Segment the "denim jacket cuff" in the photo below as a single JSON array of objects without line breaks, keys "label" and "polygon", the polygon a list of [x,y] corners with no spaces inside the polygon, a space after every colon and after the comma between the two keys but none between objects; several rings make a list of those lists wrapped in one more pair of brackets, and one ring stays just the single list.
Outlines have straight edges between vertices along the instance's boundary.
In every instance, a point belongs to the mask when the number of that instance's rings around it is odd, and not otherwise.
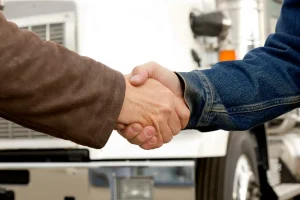
[{"label": "denim jacket cuff", "polygon": [[177,76],[181,79],[184,84],[184,98],[191,112],[190,119],[186,129],[195,129],[200,127],[204,127],[209,125],[211,120],[211,112],[213,105],[214,100],[213,99],[214,94],[213,89],[208,79],[200,70],[195,70],[191,72],[176,72]]}]

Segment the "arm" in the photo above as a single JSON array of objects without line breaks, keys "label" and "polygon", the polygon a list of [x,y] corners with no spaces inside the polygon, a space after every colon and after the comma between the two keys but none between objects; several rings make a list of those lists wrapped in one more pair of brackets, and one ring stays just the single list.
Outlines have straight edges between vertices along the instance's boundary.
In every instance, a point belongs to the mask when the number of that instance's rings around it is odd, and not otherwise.
[{"label": "arm", "polygon": [[283,6],[281,16],[278,22],[276,33],[270,36],[267,40],[264,47],[255,49],[248,53],[243,60],[218,63],[212,69],[200,71],[195,71],[187,73],[178,73],[184,82],[185,88],[184,95],[191,111],[191,117],[187,128],[196,128],[203,131],[209,131],[217,129],[234,130],[242,130],[247,129],[275,118],[300,106],[300,2],[297,0],[285,0]]},{"label": "arm", "polygon": [[0,87],[0,116],[29,128],[49,134],[53,136],[70,140],[80,144],[97,148],[103,147],[107,141],[117,121],[123,102],[125,91],[125,83],[123,75],[118,72],[111,69],[100,63],[72,52],[61,46],[51,42],[43,42],[33,33],[26,30],[19,30],[15,24],[6,21],[2,13],[0,11],[0,78],[1,82]]},{"label": "arm", "polygon": [[34,33],[24,30],[19,30],[15,24],[6,21],[1,12],[0,13],[0,105],[0,116],[29,128],[84,145],[96,148],[103,148],[117,122],[123,125],[135,123],[140,126],[147,127],[150,132],[136,138],[132,135],[125,136],[131,143],[139,145],[145,149],[151,148],[148,143],[155,134],[155,143],[159,146],[170,141],[173,136],[181,130],[181,123],[188,123],[186,117],[189,112],[185,104],[168,89],[156,81],[150,80],[141,87],[134,87],[129,84],[128,77],[126,83],[122,74],[109,68],[104,65],[93,60],[79,55],[61,46],[51,42],[43,42]]},{"label": "arm", "polygon": [[[300,2],[297,0],[285,0],[283,5],[281,17],[278,22],[276,34],[271,35],[267,40],[264,47],[255,49],[247,54],[243,60],[218,63],[211,69],[202,71],[198,70],[186,73],[177,73],[178,77],[171,71],[153,62],[147,63],[141,66],[136,67],[132,72],[131,84],[136,85],[141,85],[145,82],[147,78],[152,78],[157,80],[167,87],[179,97],[182,98],[182,92],[186,102],[190,108],[191,114],[187,129],[198,129],[202,131],[210,131],[218,129],[233,130],[245,130],[275,118],[300,106]],[[132,132],[129,125],[121,134],[128,135]],[[149,131],[146,126],[143,130],[140,126],[140,132]]]}]

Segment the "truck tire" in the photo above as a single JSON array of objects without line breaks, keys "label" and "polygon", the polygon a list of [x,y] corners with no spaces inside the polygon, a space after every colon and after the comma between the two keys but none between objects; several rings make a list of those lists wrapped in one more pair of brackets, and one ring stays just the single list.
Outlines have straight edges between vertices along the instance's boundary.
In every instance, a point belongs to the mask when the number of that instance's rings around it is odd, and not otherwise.
[{"label": "truck tire", "polygon": [[227,155],[224,157],[199,159],[197,163],[196,178],[196,200],[239,200],[243,199],[248,200],[259,200],[260,187],[255,148],[256,148],[257,144],[253,136],[248,132],[232,132],[229,137],[227,151]]}]

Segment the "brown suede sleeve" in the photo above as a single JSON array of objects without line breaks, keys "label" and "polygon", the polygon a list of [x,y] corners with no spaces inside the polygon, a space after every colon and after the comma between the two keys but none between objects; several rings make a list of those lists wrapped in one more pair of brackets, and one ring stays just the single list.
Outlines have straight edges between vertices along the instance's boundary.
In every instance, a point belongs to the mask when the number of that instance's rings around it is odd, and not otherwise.
[{"label": "brown suede sleeve", "polygon": [[26,30],[19,30],[15,23],[7,22],[2,13],[0,11],[0,116],[24,126],[53,136],[69,140],[84,145],[96,148],[102,148],[106,143],[117,121],[123,102],[125,91],[125,82],[122,74],[100,63],[86,57],[82,57],[75,53],[61,46],[54,43],[41,41],[38,36],[31,32]]}]

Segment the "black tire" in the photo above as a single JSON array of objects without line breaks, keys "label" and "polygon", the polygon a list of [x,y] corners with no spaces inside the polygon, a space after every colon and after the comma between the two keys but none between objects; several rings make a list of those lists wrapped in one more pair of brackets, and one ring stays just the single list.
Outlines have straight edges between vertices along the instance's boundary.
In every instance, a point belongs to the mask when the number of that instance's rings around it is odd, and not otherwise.
[{"label": "black tire", "polygon": [[256,155],[255,150],[257,144],[254,138],[250,133],[246,132],[232,132],[229,137],[228,145],[227,150],[227,154],[225,157],[217,158],[211,158],[199,159],[197,163],[196,178],[197,183],[196,186],[196,194],[197,200],[233,200],[233,186],[235,171],[238,159],[241,155],[245,155],[248,159],[254,174],[255,179],[256,195],[258,195],[259,191],[259,179]]}]

